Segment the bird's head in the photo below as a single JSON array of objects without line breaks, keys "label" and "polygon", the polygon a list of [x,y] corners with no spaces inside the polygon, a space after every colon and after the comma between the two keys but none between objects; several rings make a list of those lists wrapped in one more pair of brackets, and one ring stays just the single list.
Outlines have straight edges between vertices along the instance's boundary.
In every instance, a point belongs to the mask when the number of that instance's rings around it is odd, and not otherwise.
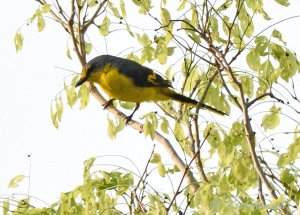
[{"label": "bird's head", "polygon": [[80,77],[79,81],[76,83],[75,87],[77,87],[83,84],[84,82],[89,81],[94,82],[96,77],[96,73],[98,73],[104,68],[106,63],[106,59],[105,55],[103,55],[95,58],[90,61],[83,67]]},{"label": "bird's head", "polygon": [[87,67],[86,69],[86,65],[82,70],[79,81],[76,83],[75,87],[77,87],[81,85],[86,81],[87,81],[89,77],[91,72],[90,73]]}]

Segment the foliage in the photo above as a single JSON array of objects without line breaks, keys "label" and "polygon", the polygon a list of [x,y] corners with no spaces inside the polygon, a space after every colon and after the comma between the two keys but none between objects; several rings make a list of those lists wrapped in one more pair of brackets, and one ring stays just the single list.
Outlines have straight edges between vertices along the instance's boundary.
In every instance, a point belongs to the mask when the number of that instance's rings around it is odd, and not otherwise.
[{"label": "foliage", "polygon": [[[272,25],[265,29],[260,29],[259,19],[267,23],[271,18],[264,7],[263,1],[241,0],[225,0],[212,2],[208,0],[196,1],[181,0],[176,3],[169,1],[134,0],[130,1],[92,1],[71,1],[71,12],[58,1],[50,5],[46,0],[38,0],[39,6],[28,22],[37,22],[37,31],[43,31],[45,27],[45,18],[49,16],[62,26],[73,42],[74,53],[67,48],[67,57],[71,59],[75,54],[83,66],[86,62],[86,56],[94,54],[93,49],[99,38],[127,37],[139,47],[123,57],[142,63],[160,64],[161,71],[166,71],[165,76],[187,95],[225,112],[229,115],[226,119],[210,117],[202,110],[193,110],[171,101],[158,103],[162,111],[145,113],[139,122],[130,122],[129,126],[144,133],[145,137],[164,145],[175,164],[175,168],[167,169],[163,163],[160,155],[155,153],[149,161],[157,166],[158,172],[161,178],[180,169],[187,186],[183,186],[183,179],[172,196],[168,195],[149,194],[147,199],[133,199],[128,193],[134,183],[132,175],[128,173],[98,171],[102,177],[88,173],[93,160],[85,164],[84,184],[69,193],[62,194],[61,201],[46,209],[29,208],[51,214],[55,209],[57,213],[94,214],[98,212],[119,214],[115,207],[121,196],[128,200],[129,211],[139,214],[165,214],[171,210],[180,213],[193,212],[197,214],[264,214],[270,210],[283,214],[293,213],[300,199],[298,176],[300,144],[298,134],[299,114],[298,107],[299,101],[293,81],[300,69],[300,64],[294,51],[289,48],[281,32]],[[89,85],[91,93],[85,84],[78,91],[74,86],[79,77],[75,76],[69,84],[64,83],[64,91],[55,98],[51,107],[51,116],[54,126],[58,128],[66,102],[71,108],[79,102],[82,109],[88,105],[90,95],[97,97],[99,101],[106,102],[97,94],[93,93],[95,89]],[[108,133],[111,138],[116,138],[117,133],[124,129],[124,116],[118,112],[110,111],[118,120],[108,119]],[[24,42],[20,28],[14,38],[16,50],[20,51]],[[30,200],[23,200],[22,206],[17,206],[17,210],[28,210]],[[121,102],[117,108],[131,109],[132,105]],[[288,0],[277,0],[272,3],[289,6]],[[99,34],[94,38],[87,36],[95,27]],[[177,204],[180,198],[186,199],[186,205],[182,206]],[[10,203],[6,201],[2,204],[6,214]],[[184,155],[180,156],[175,145],[179,146]],[[285,141],[286,152],[282,152],[282,141]],[[287,136],[293,139],[289,145],[286,141]],[[143,24],[138,27],[137,15]],[[107,190],[114,190],[111,196],[107,194]]]}]

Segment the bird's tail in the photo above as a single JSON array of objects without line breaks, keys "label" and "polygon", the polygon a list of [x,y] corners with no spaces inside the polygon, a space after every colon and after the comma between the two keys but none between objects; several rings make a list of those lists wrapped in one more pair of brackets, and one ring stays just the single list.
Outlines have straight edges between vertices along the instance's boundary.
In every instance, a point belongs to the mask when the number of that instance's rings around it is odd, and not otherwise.
[{"label": "bird's tail", "polygon": [[[171,92],[169,96],[173,99],[179,102],[184,103],[191,106],[195,107],[196,106],[198,102],[197,101],[183,95],[179,94],[175,92]],[[202,103],[201,108],[204,109],[208,110],[216,114],[223,116],[228,114],[225,113],[210,106],[203,104]]]}]

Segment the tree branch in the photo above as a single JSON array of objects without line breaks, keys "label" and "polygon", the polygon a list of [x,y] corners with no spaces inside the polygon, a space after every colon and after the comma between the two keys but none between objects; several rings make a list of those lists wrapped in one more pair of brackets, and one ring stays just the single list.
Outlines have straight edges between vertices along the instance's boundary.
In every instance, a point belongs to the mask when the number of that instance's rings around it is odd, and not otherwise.
[{"label": "tree branch", "polygon": [[[194,177],[192,172],[188,169],[188,166],[184,163],[168,140],[162,135],[158,132],[155,132],[154,136],[154,140],[160,143],[165,149],[171,158],[185,176],[187,183],[191,188],[193,192],[196,192],[198,188],[198,183]],[[94,85],[88,82],[88,86],[92,95],[101,105],[105,105],[107,102],[103,96],[102,96]],[[112,106],[109,106],[106,110],[124,122],[127,118],[127,116],[123,113]],[[129,126],[134,129],[141,133],[143,132],[143,124],[133,120],[130,120],[128,123]]]},{"label": "tree branch", "polygon": [[[270,193],[274,199],[278,199],[278,197],[272,184],[268,180],[261,166],[256,153],[255,148],[255,132],[253,131],[248,110],[248,108],[243,90],[243,86],[242,85],[237,79],[234,75],[234,74],[231,68],[223,54],[215,47],[211,43],[211,52],[214,56],[217,62],[224,67],[225,70],[229,76],[237,86],[239,90],[241,100],[241,104],[243,115],[243,119],[245,132],[247,141],[251,156],[252,161],[256,171]],[[280,208],[280,209],[283,214],[287,214],[287,212],[286,208]]]},{"label": "tree branch", "polygon": [[284,104],[284,101],[274,96],[275,95],[271,92],[267,92],[269,93],[265,93],[255,98],[251,101],[247,103],[247,106],[248,108],[256,102],[261,99],[268,96],[275,99],[279,102],[283,104]]},{"label": "tree branch", "polygon": [[[59,16],[58,16],[51,8],[49,12],[50,14],[56,22],[60,23],[65,30],[69,33],[70,33],[69,27],[67,22],[63,22]],[[44,0],[35,0],[42,5],[47,4],[49,4]]]},{"label": "tree branch", "polygon": [[99,14],[98,14],[100,10],[101,10],[103,6],[108,0],[103,0],[98,6],[98,7],[95,12],[89,20],[85,23],[83,23],[82,30],[84,33],[88,28],[92,23],[93,23],[95,19]]},{"label": "tree branch", "polygon": [[[214,79],[218,73],[217,70],[208,81],[207,85],[201,97],[196,106],[195,115],[193,122],[194,122],[195,130],[195,144],[196,158],[195,156],[196,165],[202,181],[208,182],[208,180],[204,171],[202,163],[200,149],[201,151],[200,144],[200,138],[198,122],[199,116],[199,112],[200,108],[202,105],[206,95]],[[209,135],[209,132],[208,133]]]}]

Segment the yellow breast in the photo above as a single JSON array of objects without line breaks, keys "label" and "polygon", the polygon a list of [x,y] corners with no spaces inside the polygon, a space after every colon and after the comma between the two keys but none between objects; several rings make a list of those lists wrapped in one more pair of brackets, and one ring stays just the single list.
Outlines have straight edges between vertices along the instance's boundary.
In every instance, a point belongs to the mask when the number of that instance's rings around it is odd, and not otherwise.
[{"label": "yellow breast", "polygon": [[[110,98],[117,99],[122,101],[135,102],[137,103],[147,101],[157,101],[170,99],[161,93],[163,89],[160,87],[144,87],[136,86],[133,79],[121,73],[116,69],[108,65],[103,69],[94,73],[89,77],[89,81],[98,83],[101,88]],[[167,87],[162,87],[165,88]]]}]

